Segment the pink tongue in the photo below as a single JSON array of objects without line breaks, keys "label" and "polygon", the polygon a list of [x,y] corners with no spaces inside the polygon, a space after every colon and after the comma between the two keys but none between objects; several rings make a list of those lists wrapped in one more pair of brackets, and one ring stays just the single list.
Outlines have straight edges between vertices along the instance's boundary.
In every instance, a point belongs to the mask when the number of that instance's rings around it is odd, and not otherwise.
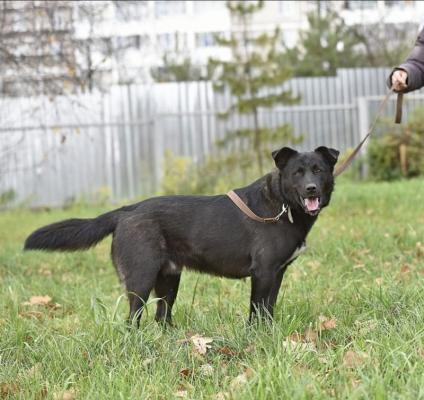
[{"label": "pink tongue", "polygon": [[308,210],[309,211],[314,211],[318,209],[319,205],[319,201],[318,197],[314,198],[306,198],[304,199],[306,207]]}]

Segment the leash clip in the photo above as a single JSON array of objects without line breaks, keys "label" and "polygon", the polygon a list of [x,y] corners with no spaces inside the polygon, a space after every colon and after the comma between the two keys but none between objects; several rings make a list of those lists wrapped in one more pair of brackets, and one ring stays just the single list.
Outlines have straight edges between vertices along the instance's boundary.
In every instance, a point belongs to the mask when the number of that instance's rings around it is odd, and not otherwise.
[{"label": "leash clip", "polygon": [[287,212],[289,221],[292,223],[293,223],[293,220],[290,207],[284,204],[282,206],[282,211],[274,218],[277,222],[281,217],[282,215]]},{"label": "leash clip", "polygon": [[282,210],[279,214],[275,216],[275,220],[278,221],[281,217],[287,210],[287,207],[284,203],[282,206]]}]

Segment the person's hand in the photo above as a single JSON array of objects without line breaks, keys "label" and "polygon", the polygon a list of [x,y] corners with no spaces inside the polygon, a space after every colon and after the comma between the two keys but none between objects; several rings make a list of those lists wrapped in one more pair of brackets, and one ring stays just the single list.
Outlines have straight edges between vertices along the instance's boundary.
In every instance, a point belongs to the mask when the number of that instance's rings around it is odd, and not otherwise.
[{"label": "person's hand", "polygon": [[407,84],[406,82],[408,75],[407,77],[407,72],[404,70],[397,70],[395,71],[394,71],[391,78],[393,90],[397,92],[401,92],[407,88]]}]

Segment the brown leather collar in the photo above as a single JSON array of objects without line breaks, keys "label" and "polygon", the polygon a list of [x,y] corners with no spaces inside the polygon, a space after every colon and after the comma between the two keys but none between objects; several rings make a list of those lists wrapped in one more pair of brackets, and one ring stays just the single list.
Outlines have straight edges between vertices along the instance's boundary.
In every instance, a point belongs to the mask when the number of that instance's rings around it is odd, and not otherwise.
[{"label": "brown leather collar", "polygon": [[279,214],[274,217],[264,218],[260,217],[253,212],[243,201],[233,190],[232,190],[227,193],[227,195],[240,210],[250,218],[258,222],[265,223],[274,223],[278,222],[282,215],[287,211],[288,218],[291,223],[293,223],[293,219],[290,207],[283,204],[282,210]]}]

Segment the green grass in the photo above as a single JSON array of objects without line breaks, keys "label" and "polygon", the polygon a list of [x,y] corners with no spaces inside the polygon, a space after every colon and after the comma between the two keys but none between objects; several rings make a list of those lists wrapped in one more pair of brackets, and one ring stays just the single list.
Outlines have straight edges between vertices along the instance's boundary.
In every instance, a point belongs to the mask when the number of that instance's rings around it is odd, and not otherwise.
[{"label": "green grass", "polygon": [[[276,309],[274,324],[249,327],[245,322],[248,313],[249,281],[237,281],[184,272],[174,314],[175,328],[164,329],[153,322],[155,300],[151,299],[140,330],[127,330],[123,321],[127,314],[127,303],[109,258],[110,238],[91,251],[65,254],[32,252],[23,253],[21,249],[26,235],[41,225],[72,216],[94,216],[107,208],[84,207],[35,213],[23,209],[0,213],[0,397],[29,399],[62,398],[64,391],[73,391],[75,399],[172,399],[179,395],[192,399],[346,399],[418,399],[424,397],[424,180],[393,183],[341,183],[337,186],[331,206],[323,212],[308,239],[308,251],[291,266],[285,277]],[[184,340],[194,333],[212,338],[211,347],[204,356],[197,354],[192,345]],[[23,305],[33,295],[49,295],[60,308]],[[310,342],[293,344],[287,337],[313,329],[318,334]],[[325,330],[318,329],[320,315],[337,319],[337,327]]]}]

